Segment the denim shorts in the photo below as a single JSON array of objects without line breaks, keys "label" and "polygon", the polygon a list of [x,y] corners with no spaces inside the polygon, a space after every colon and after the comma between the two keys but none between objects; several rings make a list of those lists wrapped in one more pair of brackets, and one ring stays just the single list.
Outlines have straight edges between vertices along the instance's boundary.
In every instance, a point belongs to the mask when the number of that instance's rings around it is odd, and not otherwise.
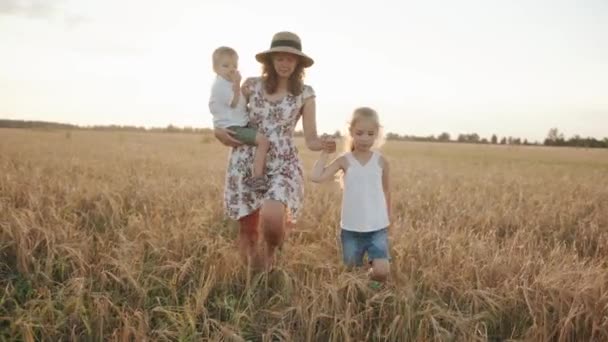
[{"label": "denim shorts", "polygon": [[368,232],[357,232],[341,229],[341,237],[343,260],[346,265],[351,266],[362,266],[365,253],[367,253],[367,258],[370,263],[375,259],[390,259],[388,240],[388,229],[385,228],[380,230]]}]

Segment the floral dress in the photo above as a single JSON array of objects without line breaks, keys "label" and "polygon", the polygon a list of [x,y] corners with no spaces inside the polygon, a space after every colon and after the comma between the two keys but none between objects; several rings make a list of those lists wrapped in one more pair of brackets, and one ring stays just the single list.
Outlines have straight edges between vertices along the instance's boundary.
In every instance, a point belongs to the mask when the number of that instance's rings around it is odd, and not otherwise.
[{"label": "floral dress", "polygon": [[270,189],[264,193],[257,192],[250,190],[245,183],[252,175],[252,171],[255,147],[244,145],[232,149],[229,158],[227,170],[224,198],[226,214],[232,219],[237,220],[254,212],[260,208],[264,200],[269,199],[281,202],[288,208],[288,221],[295,222],[302,205],[304,190],[302,166],[298,154],[293,135],[295,127],[302,113],[303,102],[307,99],[315,96],[314,91],[310,86],[305,85],[302,94],[295,96],[289,93],[279,101],[270,101],[264,97],[263,85],[261,78],[248,78],[243,85],[249,92],[248,108],[250,125],[257,128],[259,133],[267,137],[271,143],[266,159],[266,166],[264,172]]}]

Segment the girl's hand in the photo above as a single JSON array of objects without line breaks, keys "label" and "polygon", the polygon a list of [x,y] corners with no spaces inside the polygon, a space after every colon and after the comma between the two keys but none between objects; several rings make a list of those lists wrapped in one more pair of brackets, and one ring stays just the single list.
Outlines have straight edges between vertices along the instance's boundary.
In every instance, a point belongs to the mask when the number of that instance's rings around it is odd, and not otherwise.
[{"label": "girl's hand", "polygon": [[226,146],[233,147],[237,147],[242,145],[242,143],[231,136],[230,135],[236,133],[230,130],[219,128],[215,128],[214,130],[214,134],[217,140],[219,141]]}]

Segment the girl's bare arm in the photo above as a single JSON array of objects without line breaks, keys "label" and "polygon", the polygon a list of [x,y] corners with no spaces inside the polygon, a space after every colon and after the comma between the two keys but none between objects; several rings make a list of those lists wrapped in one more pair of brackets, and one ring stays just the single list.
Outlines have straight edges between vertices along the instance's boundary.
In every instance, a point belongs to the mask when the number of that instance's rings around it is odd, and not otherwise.
[{"label": "girl's bare arm", "polygon": [[326,166],[328,158],[328,153],[322,151],[320,158],[315,163],[312,170],[310,178],[311,181],[317,183],[321,183],[326,181],[332,179],[339,170],[344,170],[345,168],[344,163],[345,161],[343,156],[339,157],[334,160],[328,165]]},{"label": "girl's bare arm", "polygon": [[383,168],[382,177],[383,191],[384,191],[387,208],[389,220],[391,217],[391,205],[390,182],[390,169],[388,161],[383,157],[382,158],[382,170]]}]

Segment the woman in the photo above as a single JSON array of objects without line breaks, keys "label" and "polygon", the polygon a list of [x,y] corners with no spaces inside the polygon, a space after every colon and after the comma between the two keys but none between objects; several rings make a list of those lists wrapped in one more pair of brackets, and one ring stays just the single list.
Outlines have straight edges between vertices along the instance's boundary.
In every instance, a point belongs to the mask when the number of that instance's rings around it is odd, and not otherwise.
[{"label": "woman", "polygon": [[[315,94],[313,88],[303,83],[304,69],[313,65],[314,60],[302,52],[301,41],[296,34],[289,32],[279,32],[274,35],[269,49],[256,55],[256,60],[263,65],[262,77],[246,79],[242,87],[242,91],[249,104],[249,122],[270,140],[271,146],[268,153],[265,171],[269,189],[265,192],[257,192],[250,189],[245,185],[251,176],[251,166],[253,162],[254,147],[242,145],[230,136],[231,132],[219,128],[215,130],[215,137],[224,144],[233,147],[228,164],[225,189],[225,209],[228,216],[239,221],[239,248],[242,257],[255,266],[271,267],[276,248],[282,244],[285,234],[285,225],[287,220],[295,222],[302,205],[304,180],[301,165],[293,135],[298,120],[302,117],[306,146],[313,151],[335,151],[335,141],[329,138],[319,138],[316,129]],[[258,251],[258,244],[260,225],[265,243],[263,252]]]}]

